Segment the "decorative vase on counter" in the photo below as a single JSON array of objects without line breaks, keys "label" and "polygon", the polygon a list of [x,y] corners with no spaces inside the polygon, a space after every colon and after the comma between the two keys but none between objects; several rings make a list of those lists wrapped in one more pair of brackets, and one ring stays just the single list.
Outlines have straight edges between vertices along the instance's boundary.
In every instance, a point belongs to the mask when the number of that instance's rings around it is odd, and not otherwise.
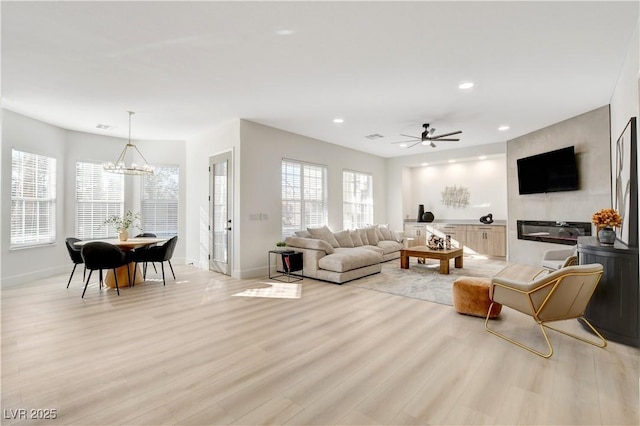
[{"label": "decorative vase on counter", "polygon": [[119,232],[119,240],[122,241],[127,241],[129,236],[127,230],[122,230],[124,231]]},{"label": "decorative vase on counter", "polygon": [[419,204],[418,211],[417,222],[424,222],[424,221],[423,217],[425,213],[423,204]]},{"label": "decorative vase on counter", "polygon": [[615,230],[609,227],[605,227],[605,228],[600,229],[597,234],[598,236],[598,240],[599,240],[601,244],[614,244],[616,239],[616,235]]},{"label": "decorative vase on counter", "polygon": [[492,213],[490,213],[485,216],[480,217],[479,221],[484,224],[489,224],[493,223],[493,218]]},{"label": "decorative vase on counter", "polygon": [[434,216],[432,212],[428,211],[422,215],[422,221],[425,222],[429,222],[429,223],[434,221]]}]

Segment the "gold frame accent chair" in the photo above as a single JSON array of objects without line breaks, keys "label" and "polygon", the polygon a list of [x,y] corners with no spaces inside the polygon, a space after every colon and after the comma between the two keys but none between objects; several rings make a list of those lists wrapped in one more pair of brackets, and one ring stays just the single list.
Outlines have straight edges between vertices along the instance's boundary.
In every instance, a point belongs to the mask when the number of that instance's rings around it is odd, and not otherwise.
[{"label": "gold frame accent chair", "polygon": [[[489,332],[527,350],[545,358],[553,356],[553,348],[545,330],[547,328],[601,348],[606,347],[607,343],[605,339],[584,317],[584,312],[603,273],[603,265],[596,264],[570,266],[536,277],[532,282],[524,282],[502,277],[494,277],[491,282],[490,291],[491,307],[495,303],[499,303],[533,317],[534,321],[539,325],[548,347],[548,353],[545,354],[489,328],[489,314],[485,321],[485,329]],[[549,322],[560,321],[570,319],[578,319],[588,326],[599,338],[601,342],[595,342],[548,325]]]}]

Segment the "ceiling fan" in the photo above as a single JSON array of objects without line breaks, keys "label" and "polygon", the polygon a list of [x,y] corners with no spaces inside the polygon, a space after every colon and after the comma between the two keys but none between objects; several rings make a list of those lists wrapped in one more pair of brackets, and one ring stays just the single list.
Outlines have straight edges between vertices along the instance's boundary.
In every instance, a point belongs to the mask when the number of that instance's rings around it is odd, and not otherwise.
[{"label": "ceiling fan", "polygon": [[435,148],[436,146],[434,142],[439,141],[458,141],[461,139],[453,138],[448,138],[446,137],[462,133],[462,131],[456,131],[448,133],[437,135],[433,135],[436,129],[434,128],[430,128],[428,123],[423,124],[423,125],[424,130],[421,134],[421,137],[414,136],[410,135],[401,134],[401,135],[413,139],[405,141],[392,142],[392,144],[407,143],[413,142],[414,143],[406,148],[410,148],[418,144],[429,145]]}]

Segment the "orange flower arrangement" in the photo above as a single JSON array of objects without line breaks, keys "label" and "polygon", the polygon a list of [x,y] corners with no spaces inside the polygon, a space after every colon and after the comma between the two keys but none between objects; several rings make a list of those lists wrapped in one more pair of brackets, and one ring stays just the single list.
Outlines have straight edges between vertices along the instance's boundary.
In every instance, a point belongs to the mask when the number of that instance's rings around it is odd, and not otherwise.
[{"label": "orange flower arrangement", "polygon": [[594,213],[592,217],[592,222],[598,227],[619,227],[622,223],[622,218],[616,210],[609,208],[603,209],[598,212]]}]

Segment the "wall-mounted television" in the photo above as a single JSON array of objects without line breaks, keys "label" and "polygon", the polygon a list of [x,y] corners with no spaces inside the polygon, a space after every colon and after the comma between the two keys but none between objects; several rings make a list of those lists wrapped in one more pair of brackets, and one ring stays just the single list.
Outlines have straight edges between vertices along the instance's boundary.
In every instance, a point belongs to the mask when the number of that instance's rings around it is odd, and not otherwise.
[{"label": "wall-mounted television", "polygon": [[529,194],[578,190],[578,173],[575,155],[574,146],[568,147],[532,156],[523,158],[517,160],[517,170],[518,176],[519,194]]}]

